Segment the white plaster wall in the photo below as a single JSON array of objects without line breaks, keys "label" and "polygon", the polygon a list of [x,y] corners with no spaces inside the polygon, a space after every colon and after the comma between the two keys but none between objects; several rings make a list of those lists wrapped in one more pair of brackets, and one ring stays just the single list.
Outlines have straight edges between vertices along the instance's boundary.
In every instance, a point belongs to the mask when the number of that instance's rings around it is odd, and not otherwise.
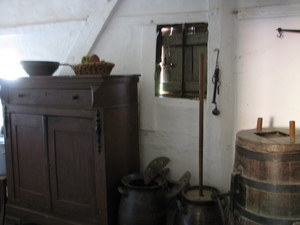
[{"label": "white plaster wall", "polygon": [[284,39],[277,38],[278,32],[275,30],[280,27],[284,29],[300,29],[299,25],[300,19],[299,6],[299,2],[295,1],[298,4],[284,5],[276,5],[259,7],[259,5],[250,9],[243,9],[240,13],[239,19],[237,23],[237,40],[236,44],[237,50],[236,61],[235,61],[237,77],[236,89],[237,103],[236,113],[237,113],[236,131],[242,129],[254,128],[258,117],[263,117],[264,120],[263,127],[281,127],[288,128],[290,120],[295,120],[297,129],[299,128],[300,118],[299,113],[300,108],[298,104],[300,93],[298,90],[299,78],[299,62],[298,57],[300,49],[300,35],[293,33],[284,33]]},{"label": "white plaster wall", "polygon": [[[211,103],[212,97],[212,83],[208,82],[208,100],[205,100],[205,106],[204,119],[205,123],[204,132],[204,156],[203,181],[205,185],[210,185],[225,190],[229,188],[229,180],[232,169],[233,150],[232,145],[233,134],[232,126],[226,126],[233,123],[234,103],[234,92],[232,86],[234,79],[233,66],[229,66],[233,63],[234,46],[233,19],[237,16],[232,13],[235,6],[235,1],[229,1],[223,6],[221,1],[198,1],[194,0],[184,1],[155,1],[141,0],[137,2],[133,0],[129,0],[121,2],[106,29],[94,46],[93,51],[108,60],[116,63],[113,74],[126,74],[137,73],[141,74],[140,85],[140,140],[141,170],[143,171],[147,164],[156,157],[163,156],[168,156],[172,160],[168,166],[171,170],[171,180],[178,180],[187,170],[192,173],[191,184],[195,185],[199,184],[199,101],[193,100],[165,98],[155,98],[154,93],[155,53],[156,39],[156,26],[160,24],[198,22],[209,22],[209,28],[209,61],[209,82],[214,72],[216,54],[213,49],[217,48],[221,50],[220,58],[221,74],[229,74],[224,82],[224,89],[221,88],[221,93],[224,92],[225,96],[219,96],[221,114],[218,118],[211,114],[214,107]],[[223,45],[224,38],[220,35],[221,31],[226,37]],[[222,32],[222,26],[227,27]],[[222,101],[226,102],[225,106]]]},{"label": "white plaster wall", "polygon": [[[23,1],[11,0],[0,1],[0,51],[8,47],[13,48],[20,59],[38,59],[74,63],[78,62],[83,54],[96,53],[103,59],[116,63],[113,74],[141,74],[139,86],[140,114],[140,143],[141,171],[154,157],[165,156],[170,158],[171,179],[178,180],[185,171],[189,170],[192,175],[191,184],[198,184],[199,178],[198,140],[199,136],[199,102],[194,100],[154,98],[154,85],[156,30],[156,24],[195,22],[209,22],[208,63],[208,96],[204,103],[204,184],[219,188],[222,192],[228,191],[234,155],[235,133],[239,130],[255,127],[257,117],[264,117],[264,126],[287,126],[289,120],[300,121],[299,113],[297,85],[300,79],[298,75],[299,67],[298,59],[300,35],[286,33],[284,39],[278,39],[276,31],[277,27],[299,29],[300,20],[298,0],[287,1],[273,0],[258,1],[254,0],[133,0],[87,1],[71,0],[67,1],[53,0],[47,2],[34,0]],[[221,83],[220,94],[217,98],[218,107],[222,113],[216,118],[211,112],[215,106],[211,105],[213,84],[210,82],[215,68],[216,48],[220,49],[220,75]],[[56,75],[69,74],[73,72],[65,69],[57,71]],[[2,63],[2,75],[5,67]]]},{"label": "white plaster wall", "polygon": [[[98,0],[76,1],[70,0],[62,1],[56,0],[46,1],[30,0],[26,1],[16,0],[2,0],[0,4],[0,64],[6,74],[1,76],[10,76],[14,77],[16,72],[24,76],[27,74],[22,70],[20,70],[20,66],[15,64],[12,59],[25,60],[34,60],[55,61],[72,64],[80,63],[81,57],[88,54],[98,35],[100,35],[105,27],[105,23],[113,12],[113,8],[116,6],[117,0],[105,1],[107,0]],[[60,67],[53,75],[69,74],[74,75],[73,70],[69,67]]]},{"label": "white plaster wall", "polygon": [[261,7],[270,6],[283,5],[294,4],[299,3],[299,0],[263,0],[265,1],[257,0],[237,0],[237,8],[244,8]]}]

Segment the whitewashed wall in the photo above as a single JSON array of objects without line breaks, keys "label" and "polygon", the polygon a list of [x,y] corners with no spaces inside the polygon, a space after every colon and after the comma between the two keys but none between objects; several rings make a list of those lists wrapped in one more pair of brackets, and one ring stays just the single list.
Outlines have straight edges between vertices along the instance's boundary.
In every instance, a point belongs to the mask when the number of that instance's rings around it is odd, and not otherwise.
[{"label": "whitewashed wall", "polygon": [[[264,126],[287,126],[290,119],[300,123],[299,113],[300,107],[297,103],[300,94],[297,90],[300,79],[298,62],[300,34],[285,34],[284,39],[278,39],[276,31],[277,27],[296,29],[300,29],[299,1],[264,0],[266,1],[248,0],[120,0],[101,1],[91,0],[87,1],[71,0],[64,1],[56,0],[46,1],[30,0],[26,1],[4,0],[0,2],[0,65],[2,61],[1,52],[8,48],[14,50],[18,59],[51,60],[72,63],[80,62],[81,55],[95,53],[101,58],[116,64],[112,74],[141,74],[139,86],[140,114],[140,143],[141,171],[154,157],[165,156],[170,158],[171,179],[178,180],[185,171],[189,170],[192,175],[191,184],[196,185],[199,181],[198,137],[199,109],[199,102],[194,100],[154,98],[154,85],[156,24],[195,22],[209,22],[208,63],[208,95],[204,105],[204,184],[219,188],[222,192],[228,191],[234,155],[235,135],[237,130],[255,128],[257,117],[264,117]],[[217,98],[218,107],[222,113],[216,118],[211,112],[215,106],[211,104],[213,87],[211,81],[214,70],[216,57],[215,48],[220,49],[220,73],[221,83],[220,94]],[[65,68],[58,71],[55,75],[73,74],[69,69]],[[6,68],[2,62],[1,68]]]},{"label": "whitewashed wall", "polygon": [[236,42],[237,52],[235,64],[236,68],[237,78],[236,94],[237,98],[237,124],[236,129],[249,128],[254,126],[257,117],[263,117],[264,121],[264,126],[283,127],[288,127],[290,120],[295,120],[299,128],[300,118],[300,109],[298,102],[300,98],[299,85],[299,59],[298,55],[300,51],[300,34],[292,33],[284,33],[284,39],[277,38],[278,33],[276,30],[280,27],[284,29],[300,29],[300,11],[300,3],[296,4],[268,6],[261,7],[241,8],[239,13],[237,27],[237,40]]},{"label": "whitewashed wall", "polygon": [[[118,2],[117,0],[105,1],[107,0],[86,0],[88,1],[70,0],[63,1],[55,0],[47,1],[31,0],[27,1],[15,0],[4,0],[0,2],[0,64],[5,70],[6,74],[9,74],[8,78],[14,77],[16,72],[23,75],[26,75],[23,70],[18,70],[11,66],[15,59],[22,60],[40,60],[57,61],[63,63],[79,63],[82,56],[88,54],[96,39],[103,31]],[[74,75],[74,72],[68,67],[60,67],[53,75],[66,74],[70,74]]]},{"label": "whitewashed wall", "polygon": [[[170,158],[171,179],[178,180],[187,170],[192,173],[191,184],[199,184],[199,101],[167,98],[155,98],[154,93],[155,53],[156,39],[156,26],[160,24],[198,22],[209,22],[209,82],[213,74],[216,57],[215,48],[229,50],[229,57],[224,53],[220,53],[220,59],[224,59],[226,63],[220,63],[227,66],[221,67],[224,75],[228,70],[231,75],[224,82],[224,86],[231,85],[233,80],[233,71],[231,66],[233,61],[233,26],[231,18],[236,16],[231,13],[222,14],[223,9],[230,12],[235,8],[229,1],[221,11],[222,1],[197,1],[193,0],[185,1],[152,1],[144,0],[139,1],[129,0],[121,2],[108,26],[95,45],[93,51],[109,61],[113,61],[117,64],[113,72],[119,74],[141,73],[140,86],[140,110],[141,120],[140,124],[141,162],[141,171],[154,157],[165,156]],[[233,138],[231,129],[225,127],[224,123],[233,122],[232,111],[234,103],[233,89],[224,88],[225,96],[220,97],[220,108],[222,112],[219,118],[211,114],[214,107],[211,103],[212,97],[212,86],[211,81],[208,85],[209,90],[208,99],[205,103],[204,154],[204,184],[221,188],[228,187],[232,163],[233,148],[231,143]],[[226,42],[229,46],[221,46],[221,39],[220,34],[223,23],[227,28],[222,31],[228,38]],[[223,109],[221,99],[225,100],[229,110]],[[222,22],[222,18],[228,19]],[[226,99],[230,99],[229,103]]]}]

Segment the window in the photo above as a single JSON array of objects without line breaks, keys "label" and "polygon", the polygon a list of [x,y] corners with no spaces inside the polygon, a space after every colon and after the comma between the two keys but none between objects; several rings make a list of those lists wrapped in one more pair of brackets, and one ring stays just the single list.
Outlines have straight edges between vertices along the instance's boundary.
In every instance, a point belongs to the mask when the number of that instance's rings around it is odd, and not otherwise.
[{"label": "window", "polygon": [[[199,76],[201,71],[204,71],[205,81],[207,77],[207,55],[208,25],[205,23],[192,23],[188,24],[161,25],[157,26],[157,37],[156,60],[155,87],[155,96],[168,97],[191,98],[195,99],[199,98]],[[205,68],[201,69],[201,64]]]}]

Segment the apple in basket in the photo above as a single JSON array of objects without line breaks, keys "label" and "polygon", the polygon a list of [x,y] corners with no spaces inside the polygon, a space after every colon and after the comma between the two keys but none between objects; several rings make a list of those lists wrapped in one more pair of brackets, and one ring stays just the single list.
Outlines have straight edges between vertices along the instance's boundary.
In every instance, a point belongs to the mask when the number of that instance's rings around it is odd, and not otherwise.
[{"label": "apple in basket", "polygon": [[100,62],[100,58],[95,54],[93,54],[93,55],[89,57],[89,62]]}]

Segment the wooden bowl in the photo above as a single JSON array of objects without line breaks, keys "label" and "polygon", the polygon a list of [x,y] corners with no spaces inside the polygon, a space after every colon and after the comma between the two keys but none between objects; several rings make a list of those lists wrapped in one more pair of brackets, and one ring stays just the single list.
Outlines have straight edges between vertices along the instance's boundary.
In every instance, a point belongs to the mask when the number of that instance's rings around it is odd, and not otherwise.
[{"label": "wooden bowl", "polygon": [[26,73],[30,76],[52,76],[55,71],[56,71],[60,64],[59,62],[43,61],[20,61],[21,66],[22,66]]}]

